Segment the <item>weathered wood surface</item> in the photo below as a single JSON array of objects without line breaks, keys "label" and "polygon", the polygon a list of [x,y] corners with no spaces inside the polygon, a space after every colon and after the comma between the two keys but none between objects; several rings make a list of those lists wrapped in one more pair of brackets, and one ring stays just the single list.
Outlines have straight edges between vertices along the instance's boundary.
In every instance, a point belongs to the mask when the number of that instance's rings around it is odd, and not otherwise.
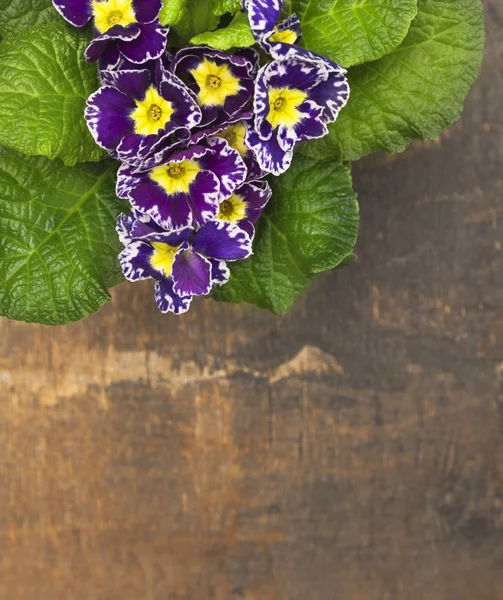
[{"label": "weathered wood surface", "polygon": [[355,169],[362,209],[362,230],[356,266],[321,278],[288,316],[275,317],[251,307],[234,307],[201,300],[185,318],[164,318],[155,311],[150,284],[118,287],[111,305],[83,323],[56,329],[0,321],[0,599],[10,600],[503,600],[503,4],[495,0],[486,4],[489,38],[482,77],[469,98],[464,119],[436,142],[414,145],[402,157],[372,156]]}]

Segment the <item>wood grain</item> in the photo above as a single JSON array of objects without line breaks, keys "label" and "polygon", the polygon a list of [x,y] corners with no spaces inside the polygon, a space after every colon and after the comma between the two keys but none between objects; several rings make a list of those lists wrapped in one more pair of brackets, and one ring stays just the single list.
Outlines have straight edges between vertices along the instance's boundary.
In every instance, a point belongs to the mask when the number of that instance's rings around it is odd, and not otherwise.
[{"label": "wood grain", "polygon": [[113,303],[85,322],[54,329],[0,320],[0,600],[444,600],[503,600],[503,110],[503,10],[499,1],[486,2],[488,41],[483,74],[470,96],[463,120],[433,143],[412,145],[403,156],[373,156],[354,167],[363,215],[357,265],[321,277],[287,316],[276,317],[254,308],[201,301],[182,319],[157,314],[150,285],[122,285],[114,291]]}]

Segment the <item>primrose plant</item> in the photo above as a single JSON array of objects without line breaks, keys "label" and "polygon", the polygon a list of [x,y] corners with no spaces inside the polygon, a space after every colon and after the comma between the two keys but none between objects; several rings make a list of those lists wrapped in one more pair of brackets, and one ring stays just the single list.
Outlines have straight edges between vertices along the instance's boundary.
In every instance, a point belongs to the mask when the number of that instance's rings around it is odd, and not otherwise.
[{"label": "primrose plant", "polygon": [[353,263],[358,227],[358,206],[351,182],[349,163],[377,150],[401,152],[413,138],[431,139],[458,118],[466,95],[478,72],[483,44],[483,18],[480,0],[354,0],[307,3],[295,0],[76,0],[15,0],[0,15],[0,257],[0,313],[11,318],[57,325],[86,317],[109,299],[109,288],[122,281],[152,280],[158,310],[178,315],[187,312],[195,296],[210,296],[220,301],[249,302],[276,312],[286,312],[316,274]]}]

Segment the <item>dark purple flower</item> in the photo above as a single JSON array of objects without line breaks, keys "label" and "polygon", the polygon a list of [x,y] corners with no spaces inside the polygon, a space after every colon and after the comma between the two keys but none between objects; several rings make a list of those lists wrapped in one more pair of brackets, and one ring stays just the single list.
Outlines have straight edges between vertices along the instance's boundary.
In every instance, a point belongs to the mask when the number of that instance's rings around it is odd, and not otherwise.
[{"label": "dark purple flower", "polygon": [[247,233],[232,223],[210,222],[196,233],[191,227],[176,231],[166,231],[161,228],[147,216],[134,212],[129,215],[123,215],[119,217],[117,229],[121,240],[125,247],[119,258],[124,275],[130,282],[153,278],[156,282],[155,293],[158,307],[163,313],[172,312],[180,315],[188,310],[193,296],[207,295],[215,285],[222,285],[228,281],[229,271],[225,262],[243,259],[251,255],[251,238]]},{"label": "dark purple flower", "polygon": [[232,55],[205,47],[189,47],[178,52],[172,63],[171,68],[187,85],[196,94],[203,116],[200,127],[220,125],[236,121],[245,110],[253,94],[254,80],[258,65],[258,55],[255,51],[250,49],[240,50]]},{"label": "dark purple flower", "polygon": [[248,14],[251,29],[260,45],[267,45],[268,42],[282,42],[290,44],[294,44],[302,34],[298,17],[293,15],[278,25],[278,21],[280,16],[283,0],[243,0],[242,3],[243,8]]},{"label": "dark purple flower", "polygon": [[252,121],[253,115],[253,111],[247,111],[238,119],[227,124],[217,125],[204,128],[197,131],[192,134],[191,143],[197,143],[209,137],[219,137],[225,139],[231,147],[238,151],[244,162],[247,168],[247,172],[246,181],[254,181],[260,179],[266,175],[259,166],[254,154],[246,144],[246,138],[248,130],[253,128]]},{"label": "dark purple flower", "polygon": [[86,51],[86,60],[91,61],[100,60],[100,69],[112,69],[118,65],[121,55],[133,63],[141,64],[148,60],[160,57],[166,48],[168,29],[161,26],[158,20],[159,14],[162,7],[162,0],[53,0],[54,6],[65,19],[77,27],[82,27],[92,20],[96,36]]},{"label": "dark purple flower", "polygon": [[255,91],[254,110],[255,115],[254,130],[248,133],[246,143],[253,151],[261,168],[265,171],[278,175],[287,170],[291,163],[294,147],[298,142],[322,137],[328,133],[327,124],[336,120],[340,110],[347,102],[349,95],[349,87],[345,76],[338,70],[331,70],[323,61],[309,62],[299,59],[290,59],[281,61],[273,61],[262,68],[258,74]]},{"label": "dark purple flower", "polygon": [[265,181],[256,181],[252,183],[246,183],[238,189],[227,199],[222,201],[219,206],[219,211],[216,218],[219,220],[234,223],[246,231],[253,239],[255,231],[254,226],[260,217],[272,194],[269,184]]},{"label": "dark purple flower", "polygon": [[209,138],[203,143],[166,155],[160,164],[147,170],[136,170],[129,165],[123,165],[118,172],[117,195],[122,198],[127,198],[135,209],[147,214],[160,226],[166,229],[178,229],[186,227],[200,227],[217,216],[220,203],[232,196],[235,190],[244,183],[247,172],[246,167],[238,152],[229,146],[225,140],[220,138]]},{"label": "dark purple flower", "polygon": [[293,14],[284,21],[277,24],[280,16],[283,0],[242,0],[243,9],[248,13],[251,28],[260,46],[276,60],[301,59],[307,62],[323,62],[329,70],[338,71],[343,74],[347,73],[344,68],[324,56],[295,45],[303,33],[297,15]]},{"label": "dark purple flower", "polygon": [[160,82],[153,81],[150,70],[145,69],[136,71],[110,71],[102,72],[103,86],[89,97],[85,117],[89,128],[96,142],[102,147],[109,151],[112,156],[136,166],[140,166],[150,157],[161,149],[173,148],[190,137],[190,130],[201,121],[201,112],[191,92],[174,74],[164,71]]}]

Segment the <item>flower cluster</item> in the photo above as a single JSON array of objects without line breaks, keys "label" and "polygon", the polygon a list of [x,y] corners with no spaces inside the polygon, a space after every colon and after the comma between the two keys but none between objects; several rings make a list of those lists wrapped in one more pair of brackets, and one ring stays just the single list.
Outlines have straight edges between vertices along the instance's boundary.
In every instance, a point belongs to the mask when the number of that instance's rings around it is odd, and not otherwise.
[{"label": "flower cluster", "polygon": [[300,142],[323,137],[350,95],[344,68],[295,44],[302,33],[295,15],[278,25],[282,0],[242,0],[259,47],[272,58],[260,66],[258,52],[249,48],[229,54],[206,47],[188,47],[175,52],[167,47],[169,30],[159,23],[162,0],[52,0],[56,8],[71,24],[80,27],[92,21],[95,35],[85,54],[88,61],[98,61],[102,86],[87,99],[86,122],[96,142],[122,163],[118,172],[117,195],[131,203],[132,213],[120,216],[117,231],[125,248],[119,257],[125,277],[131,281],[154,279],[157,305],[162,312],[184,313],[194,296],[207,295],[215,287],[229,280],[228,262],[250,257],[256,224],[272,194],[265,176],[282,174],[290,166],[295,146]]}]

